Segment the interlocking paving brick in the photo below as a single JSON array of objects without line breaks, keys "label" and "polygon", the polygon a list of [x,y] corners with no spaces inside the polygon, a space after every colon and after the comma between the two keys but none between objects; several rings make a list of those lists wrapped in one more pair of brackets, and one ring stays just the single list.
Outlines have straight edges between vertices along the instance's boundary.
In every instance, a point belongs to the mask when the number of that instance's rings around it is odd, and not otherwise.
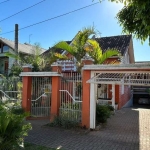
[{"label": "interlocking paving brick", "polygon": [[49,147],[53,147],[56,148],[60,146],[64,149],[67,150],[150,150],[150,109],[139,108],[124,108],[114,113],[116,114],[112,116],[108,120],[107,126],[99,131],[91,131],[87,133],[82,133],[70,130],[68,130],[52,127],[45,127],[41,126],[49,122],[48,120],[32,120],[30,121],[32,124],[33,128],[34,129],[29,132],[29,136],[25,138],[25,141],[32,143]]}]

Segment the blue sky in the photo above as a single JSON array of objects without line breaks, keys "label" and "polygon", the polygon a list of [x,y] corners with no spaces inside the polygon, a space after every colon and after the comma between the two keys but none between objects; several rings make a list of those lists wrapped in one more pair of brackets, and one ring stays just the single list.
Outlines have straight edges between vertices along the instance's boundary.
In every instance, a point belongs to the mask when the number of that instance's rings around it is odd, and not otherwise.
[{"label": "blue sky", "polygon": [[[30,38],[30,43],[33,44],[37,42],[40,43],[43,48],[47,49],[52,46],[57,42],[63,40],[70,40],[74,37],[76,33],[84,27],[88,27],[94,25],[97,30],[101,33],[101,37],[118,35],[122,35],[122,27],[119,26],[115,17],[117,13],[123,6],[122,4],[112,3],[106,0],[101,3],[92,6],[70,14],[65,16],[42,23],[19,31],[19,42],[22,43],[29,42],[29,36]],[[38,5],[19,14],[15,16],[1,22],[1,20],[6,18],[11,15],[36,3],[37,3],[43,0],[8,0],[10,1],[0,4],[1,9],[0,10],[0,27],[2,31],[0,36],[14,41],[14,32],[6,34],[2,34],[14,30],[15,24],[19,24],[19,28],[22,28],[32,24],[46,20],[50,18],[58,16],[76,9],[89,5],[99,1],[85,0],[46,0]],[[142,45],[140,41],[134,39],[133,41],[135,57],[135,61],[149,61],[150,52],[150,48],[147,41]],[[0,0],[1,2],[5,0]]]}]

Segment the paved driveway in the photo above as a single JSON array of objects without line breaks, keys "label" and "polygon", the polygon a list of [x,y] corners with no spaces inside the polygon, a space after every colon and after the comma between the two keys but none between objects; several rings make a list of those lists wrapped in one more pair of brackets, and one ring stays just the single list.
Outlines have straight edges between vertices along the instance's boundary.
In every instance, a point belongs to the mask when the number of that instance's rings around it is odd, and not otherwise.
[{"label": "paved driveway", "polygon": [[48,120],[42,121],[34,121],[32,120],[31,122],[33,126],[33,130],[29,132],[29,136],[27,137],[25,141],[26,141],[40,145],[44,145],[48,147],[51,147],[56,148],[62,145],[62,149],[69,150],[150,150],[150,109],[146,109],[140,108],[142,109],[132,108],[124,108],[116,112],[116,114],[109,119],[108,122],[107,126],[99,131],[91,131],[87,133],[82,133],[82,132],[66,130],[57,128],[49,127],[41,127],[41,125],[46,124]]}]

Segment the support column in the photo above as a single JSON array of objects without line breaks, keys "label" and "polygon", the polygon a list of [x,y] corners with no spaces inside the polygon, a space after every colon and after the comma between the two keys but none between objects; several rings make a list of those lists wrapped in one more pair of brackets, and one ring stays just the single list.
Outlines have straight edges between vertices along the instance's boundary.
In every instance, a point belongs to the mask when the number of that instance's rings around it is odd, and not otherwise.
[{"label": "support column", "polygon": [[[97,90],[95,84],[91,83],[90,84],[90,129],[95,129],[96,123],[96,99],[97,101],[96,97],[97,98],[96,92]],[[94,72],[91,71],[91,75],[90,78],[94,77]]]},{"label": "support column", "polygon": [[[54,117],[59,116],[60,100],[60,90],[59,92],[60,88],[61,78],[60,76],[52,76],[52,88],[51,103],[51,111],[50,115],[51,113],[50,121],[53,121]],[[55,72],[61,73],[61,65],[55,64],[52,65],[52,70]]]},{"label": "support column", "polygon": [[[25,111],[26,112],[30,112],[31,108],[31,96],[32,82],[32,77],[30,76],[23,76],[23,83],[22,98],[22,107]],[[23,67],[23,72],[31,72],[32,66],[28,65],[24,66]]]}]

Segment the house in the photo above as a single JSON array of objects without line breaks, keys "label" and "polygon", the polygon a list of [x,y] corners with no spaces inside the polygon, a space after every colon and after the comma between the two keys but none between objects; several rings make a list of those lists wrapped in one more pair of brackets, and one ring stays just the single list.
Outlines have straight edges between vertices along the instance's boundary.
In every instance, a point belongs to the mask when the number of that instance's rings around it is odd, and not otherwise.
[{"label": "house", "polygon": [[[13,41],[0,37],[0,74],[4,74],[6,75],[10,72],[9,70],[14,63],[15,61],[15,59],[10,57],[5,56],[6,51],[7,52],[11,52],[10,53],[14,54],[16,53],[15,48],[14,50],[15,45],[14,41]],[[18,53],[24,54],[26,55],[30,55],[34,54],[35,50],[35,47],[34,46],[27,43],[21,44],[22,43],[18,43]],[[42,49],[42,53],[43,52],[46,50]]]},{"label": "house", "polygon": [[[104,64],[102,65],[106,65],[106,67],[110,65],[128,64],[133,64],[135,63],[134,54],[133,44],[131,35],[120,35],[116,36],[104,37],[99,38],[95,38],[95,39],[99,44],[102,49],[103,52],[107,51],[109,49],[117,49],[121,54],[121,56],[114,56],[105,60]],[[79,91],[77,91],[78,87],[81,83],[81,81],[79,80],[73,80],[73,77],[68,77],[70,76],[65,73],[69,73],[68,74],[71,72],[73,73],[71,75],[75,76],[77,71],[76,62],[73,56],[72,56],[67,52],[61,49],[56,49],[55,52],[67,55],[70,60],[64,61],[60,61],[58,62],[62,64],[62,70],[64,73],[64,78],[66,75],[66,80],[71,81],[72,81],[74,82],[69,84],[64,86],[63,89],[64,91],[64,87],[72,96],[74,100],[79,100],[83,99],[81,98],[79,93],[82,93]],[[112,89],[112,85],[106,84],[97,84],[97,90],[96,96],[97,94],[97,99],[98,103],[103,104],[107,104],[112,103],[112,92],[110,92]],[[130,86],[124,86],[124,87],[120,85],[115,85],[115,102],[118,103],[122,103],[119,100],[120,97],[124,98],[124,102],[122,102],[123,103],[119,105],[119,109],[120,108],[125,105],[125,104],[130,98],[131,97]],[[44,55],[50,52],[51,49],[50,49],[42,54],[44,54]],[[67,43],[71,44],[71,41],[67,41]],[[111,65],[109,68],[110,71]],[[125,95],[125,97],[122,96]],[[96,73],[95,76],[97,75]],[[72,92],[75,91],[77,92]]]},{"label": "house", "polygon": [[[49,114],[43,115],[43,111],[35,111],[39,113],[34,115],[40,116],[48,116],[53,120],[55,115],[68,117],[69,119],[78,121],[84,127],[95,129],[96,123],[96,102],[102,104],[110,104],[114,107],[116,102],[118,105],[118,109],[131,106],[132,102],[132,93],[131,86],[136,85],[141,85],[150,86],[150,65],[140,64],[134,64],[134,53],[132,39],[132,35],[122,35],[120,36],[116,36],[101,38],[95,38],[101,45],[103,52],[111,48],[117,49],[121,52],[122,56],[115,56],[107,59],[103,65],[92,64],[93,62],[91,58],[85,57],[83,60],[85,64],[82,69],[82,74],[81,72],[77,74],[77,70],[73,70],[73,66],[69,68],[66,68],[62,65],[63,69],[61,72],[61,65],[58,63],[53,63],[52,68],[53,72],[30,72],[31,70],[30,66],[25,66],[29,72],[23,72],[21,75],[23,78],[25,86],[23,86],[23,107],[26,111],[30,111],[37,109],[42,110],[48,108]],[[30,102],[42,99],[43,96],[46,101],[47,90],[51,95],[51,100],[49,97],[47,100],[51,102],[51,107],[50,105],[43,108],[42,104],[40,103],[37,108]],[[31,98],[32,94],[36,93],[37,87],[44,89],[43,93],[41,93],[33,99]],[[39,78],[36,79],[35,91],[30,88],[32,84],[30,79],[34,78]],[[66,53],[67,57],[71,58],[70,63],[74,58],[70,54],[60,49],[60,53]],[[45,90],[45,85],[41,87],[41,83],[44,85],[51,84],[51,88]],[[86,65],[86,60],[92,61]],[[47,79],[51,79],[51,81],[47,81],[47,83],[45,83]],[[43,83],[41,80],[37,81],[39,79],[43,79]],[[44,52],[49,54],[49,51]],[[36,86],[39,84],[40,86]],[[59,50],[56,51],[59,52]]]},{"label": "house", "polygon": [[[99,44],[102,49],[103,53],[104,52],[109,49],[116,49],[121,53],[121,57],[119,56],[114,56],[108,59],[103,63],[106,64],[128,64],[133,63],[135,62],[134,55],[133,45],[132,36],[130,35],[119,35],[117,36],[103,37],[99,38],[95,38],[95,39]],[[67,55],[70,60],[64,61],[59,61],[62,65],[62,69],[64,72],[68,72],[72,71],[76,72],[77,70],[76,64],[76,60],[67,52],[61,49],[54,49],[55,50],[54,52]],[[53,47],[43,53],[43,55],[47,55],[51,50],[53,50]],[[71,44],[71,41],[65,41],[69,44]]]}]

